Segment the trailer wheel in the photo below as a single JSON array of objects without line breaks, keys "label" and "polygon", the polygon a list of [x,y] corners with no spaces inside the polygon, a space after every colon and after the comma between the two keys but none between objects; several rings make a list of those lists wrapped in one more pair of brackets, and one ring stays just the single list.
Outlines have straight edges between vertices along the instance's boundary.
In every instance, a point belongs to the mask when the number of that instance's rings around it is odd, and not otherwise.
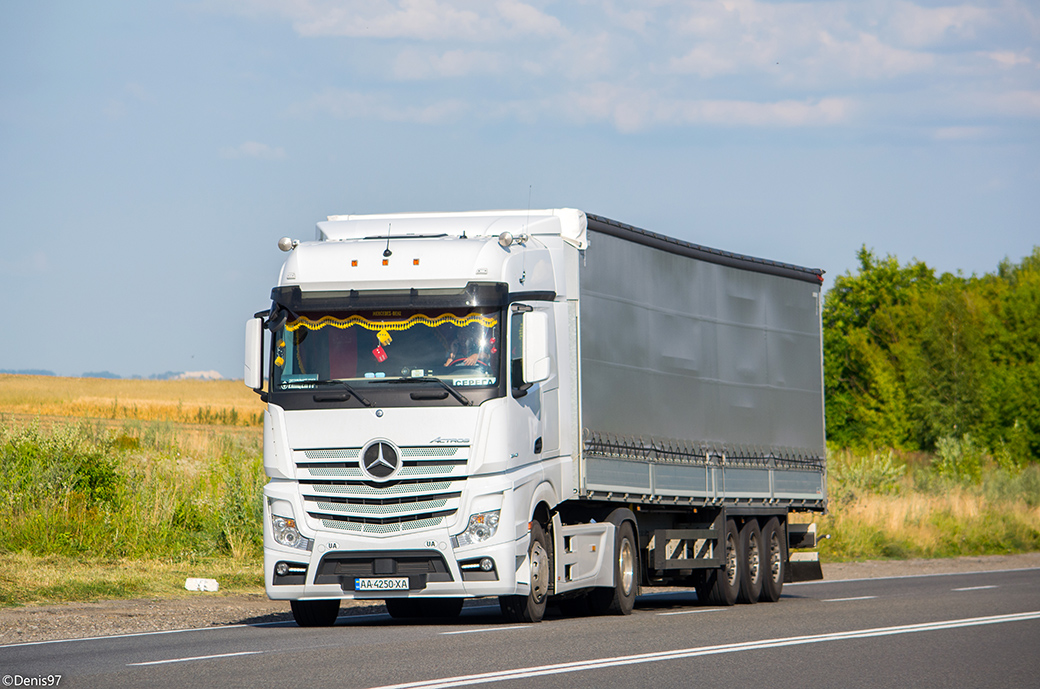
[{"label": "trailer wheel", "polygon": [[750,517],[741,528],[739,536],[741,565],[740,588],[738,596],[738,602],[748,604],[757,602],[761,594],[763,583],[763,559],[762,536],[760,528],[756,519]]},{"label": "trailer wheel", "polygon": [[418,598],[412,599],[396,598],[384,600],[389,615],[394,619],[413,618],[453,618],[458,617],[463,606],[463,598]]},{"label": "trailer wheel", "polygon": [[339,614],[340,600],[335,598],[328,600],[290,600],[292,614],[298,626],[303,627],[326,627],[334,625]]},{"label": "trailer wheel", "polygon": [[762,530],[762,549],[764,557],[764,565],[762,590],[759,600],[766,602],[776,602],[780,598],[784,581],[786,560],[784,549],[784,534],[778,518],[772,517]]},{"label": "trailer wheel", "polygon": [[552,577],[552,565],[543,526],[536,520],[532,522],[528,555],[530,566],[530,593],[526,596],[500,596],[499,601],[502,614],[511,621],[520,622],[540,622],[544,615],[548,599],[548,590]]},{"label": "trailer wheel", "polygon": [[613,614],[626,615],[632,612],[638,588],[639,566],[637,545],[631,521],[623,521],[615,530],[614,586],[595,588],[588,595],[589,610],[594,614]]},{"label": "trailer wheel", "polygon": [[739,593],[741,573],[743,567],[742,560],[739,556],[739,534],[733,519],[727,519],[720,548],[722,552],[724,564],[723,568],[707,571],[701,583],[697,587],[698,598],[706,603],[714,605],[731,606],[735,604]]}]

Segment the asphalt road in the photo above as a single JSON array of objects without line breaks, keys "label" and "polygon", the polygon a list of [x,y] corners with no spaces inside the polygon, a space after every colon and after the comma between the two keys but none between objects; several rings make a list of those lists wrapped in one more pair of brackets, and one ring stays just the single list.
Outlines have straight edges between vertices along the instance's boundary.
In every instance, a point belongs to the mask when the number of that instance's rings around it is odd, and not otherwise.
[{"label": "asphalt road", "polygon": [[721,608],[697,606],[695,593],[650,594],[639,597],[636,611],[628,617],[563,618],[551,615],[537,626],[504,623],[496,606],[467,607],[453,624],[405,624],[383,615],[342,616],[335,628],[301,629],[289,624],[248,625],[5,646],[0,647],[0,678],[4,686],[110,687],[384,687],[401,685],[418,688],[470,686],[569,688],[726,686],[755,687],[1040,687],[1040,569],[788,584],[779,603]]}]

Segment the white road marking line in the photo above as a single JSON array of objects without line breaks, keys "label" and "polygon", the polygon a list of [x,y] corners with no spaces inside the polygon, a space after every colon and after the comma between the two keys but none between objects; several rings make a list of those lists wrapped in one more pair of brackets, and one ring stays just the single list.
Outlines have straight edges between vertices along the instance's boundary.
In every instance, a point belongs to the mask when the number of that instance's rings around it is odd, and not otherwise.
[{"label": "white road marking line", "polygon": [[484,628],[476,629],[445,632],[441,632],[441,635],[454,635],[478,633],[501,631],[520,629],[525,629],[528,627],[523,625],[516,626]]},{"label": "white road marking line", "polygon": [[876,599],[878,596],[860,596],[858,597],[837,598],[833,599],[822,599],[821,602],[841,602],[854,601]]},{"label": "white road marking line", "polygon": [[128,663],[127,667],[153,666],[156,665],[177,663],[222,658],[262,654],[265,651],[246,651],[241,652],[181,658],[135,663]]},{"label": "white road marking line", "polygon": [[951,589],[953,591],[959,592],[968,591],[982,590],[989,589],[993,589],[998,588],[997,585],[982,585],[978,586]]},{"label": "white road marking line", "polygon": [[244,624],[233,624],[230,625],[159,631],[118,634],[105,636],[83,637],[68,639],[60,639],[2,645],[0,648],[9,648],[63,643],[117,639],[168,634],[174,634],[192,632],[223,630],[246,627],[251,626]]},{"label": "white road marking line", "polygon": [[958,572],[949,572],[922,574],[898,575],[879,577],[866,577],[846,579],[831,579],[785,583],[784,588],[799,586],[807,586],[825,584],[841,584],[855,582],[863,582],[934,577],[1013,573],[1018,572],[1038,571],[1040,567],[1020,568]]},{"label": "white road marking line", "polygon": [[689,610],[683,611],[669,612],[657,613],[658,616],[683,615],[688,614],[693,614],[713,612],[718,612],[724,609],[722,608],[712,608],[710,609]]},{"label": "white road marking line", "polygon": [[[51,640],[0,645],[0,649],[85,641],[94,641],[156,635],[232,629],[246,627],[259,627],[281,625],[286,623],[278,622],[274,623],[260,623],[255,625],[241,624],[160,631],[119,634],[114,635]],[[1039,567],[1005,569],[906,575],[800,582],[785,583],[784,588],[825,584],[840,584],[856,582],[875,582],[888,580],[935,577],[1025,572],[1040,570]],[[339,617],[342,621],[367,617],[385,617],[385,614],[367,614],[363,615],[346,615]],[[652,596],[672,595],[669,592],[646,594]],[[496,606],[479,606],[491,608]]]},{"label": "white road marking line", "polygon": [[484,683],[504,681],[637,664],[753,650],[894,635],[1040,619],[1040,611],[954,620],[806,636],[764,640],[722,645],[616,657],[532,667],[384,686],[375,689],[442,689]]}]

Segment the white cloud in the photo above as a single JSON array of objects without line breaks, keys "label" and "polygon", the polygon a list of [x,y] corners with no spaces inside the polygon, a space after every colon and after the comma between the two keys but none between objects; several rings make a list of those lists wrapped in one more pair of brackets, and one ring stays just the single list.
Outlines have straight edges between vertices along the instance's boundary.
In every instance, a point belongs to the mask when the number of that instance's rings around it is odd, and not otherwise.
[{"label": "white cloud", "polygon": [[877,36],[867,33],[861,33],[853,40],[839,40],[826,32],[819,37],[819,52],[807,62],[821,72],[828,72],[834,78],[861,78],[877,80],[893,78],[906,74],[928,70],[934,66],[936,58],[931,54],[905,50],[883,43]]},{"label": "white cloud", "polygon": [[887,28],[906,45],[921,47],[941,43],[947,40],[970,39],[974,38],[979,30],[991,24],[993,20],[993,10],[966,4],[955,6],[925,7],[909,2],[898,2],[887,18]]},{"label": "white cloud", "polygon": [[221,158],[230,159],[249,159],[272,160],[284,159],[286,156],[284,149],[280,147],[273,147],[263,143],[252,141],[247,141],[235,147],[222,147],[219,152]]},{"label": "white cloud", "polygon": [[436,78],[454,78],[484,75],[491,75],[501,73],[505,67],[503,56],[497,53],[481,51],[451,50],[441,53],[409,48],[398,54],[393,66],[393,76],[402,80],[416,80]]},{"label": "white cloud", "polygon": [[435,124],[458,120],[460,116],[470,110],[463,101],[449,99],[419,106],[402,104],[395,101],[392,96],[385,94],[370,94],[340,89],[328,89],[309,100],[290,109],[290,113],[299,116],[310,116],[317,113],[321,113],[344,119],[372,119],[390,122],[403,122],[425,124]]},{"label": "white cloud", "polygon": [[384,39],[451,40],[487,42],[513,36],[558,37],[566,35],[560,20],[529,3],[507,0],[492,3],[481,0],[293,0],[286,2],[271,0],[238,0],[230,3],[233,9],[246,14],[273,14],[287,18],[298,33],[304,36],[335,36]]},{"label": "white cloud", "polygon": [[[623,132],[634,132],[658,126],[688,126],[692,125],[774,127],[778,128],[840,125],[850,121],[855,111],[855,104],[851,99],[834,97],[817,99],[766,101],[677,98],[655,92],[600,83],[594,85],[582,92],[572,94],[561,103],[555,104],[574,122],[607,121]],[[553,109],[553,103],[546,108]]]},{"label": "white cloud", "polygon": [[979,140],[992,136],[993,132],[991,128],[978,126],[950,126],[946,127],[941,127],[935,130],[933,135],[935,139],[943,141],[962,141]]},{"label": "white cloud", "polygon": [[1013,90],[993,95],[991,103],[993,111],[997,114],[1014,117],[1040,118],[1040,90]]},{"label": "white cloud", "polygon": [[1002,67],[1007,68],[1012,68],[1021,65],[1031,65],[1036,63],[1027,55],[1025,51],[1021,52],[1009,51],[994,51],[992,52],[984,53],[985,56],[997,63]]},{"label": "white cloud", "polygon": [[[957,5],[933,6],[925,0],[838,0],[823,2],[769,2],[761,0],[584,0],[578,3],[522,0],[226,0],[239,12],[280,16],[292,24],[303,40],[314,36],[364,38],[351,44],[357,59],[346,65],[337,88],[316,89],[317,96],[291,110],[295,113],[422,123],[458,122],[466,118],[586,121],[572,114],[585,107],[598,107],[610,114],[601,118],[628,132],[658,126],[729,124],[751,127],[836,125],[850,121],[903,123],[947,137],[959,127],[981,125],[970,118],[991,116],[1034,117],[1037,74],[1031,51],[1040,32],[1040,12],[1019,0],[961,0]],[[411,96],[378,81],[381,76],[389,82],[451,80],[452,97]],[[378,83],[363,88],[351,79],[351,68],[365,81]],[[975,106],[974,99],[989,100],[988,111]]]}]

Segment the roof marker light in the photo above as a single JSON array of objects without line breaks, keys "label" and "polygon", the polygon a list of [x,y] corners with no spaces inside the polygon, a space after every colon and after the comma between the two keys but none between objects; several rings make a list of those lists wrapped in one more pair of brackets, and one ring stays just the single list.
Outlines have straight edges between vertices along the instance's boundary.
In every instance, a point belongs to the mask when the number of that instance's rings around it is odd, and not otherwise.
[{"label": "roof marker light", "polygon": [[278,247],[281,251],[286,252],[292,251],[294,249],[299,245],[299,241],[295,239],[288,237],[283,237],[278,240]]}]

